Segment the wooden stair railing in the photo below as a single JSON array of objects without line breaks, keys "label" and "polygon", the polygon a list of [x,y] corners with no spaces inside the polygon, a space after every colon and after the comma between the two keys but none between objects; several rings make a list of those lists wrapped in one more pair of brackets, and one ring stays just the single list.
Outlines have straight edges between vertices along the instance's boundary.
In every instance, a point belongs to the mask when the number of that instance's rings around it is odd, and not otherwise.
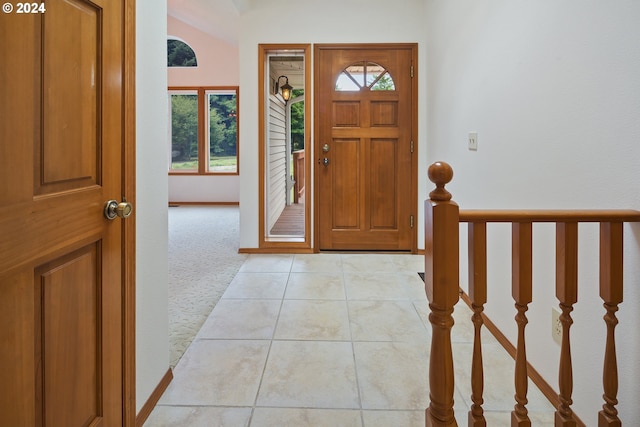
[{"label": "wooden stair railing", "polygon": [[299,203],[301,197],[304,201],[305,181],[305,150],[299,150],[293,152],[293,168],[294,190],[293,199],[294,197],[294,203]]},{"label": "wooden stair railing", "polygon": [[573,378],[570,341],[571,313],[577,301],[578,222],[595,222],[600,224],[600,296],[604,302],[607,333],[603,371],[603,405],[598,417],[598,427],[611,427],[623,425],[616,410],[618,386],[616,349],[614,329],[618,322],[615,314],[623,298],[623,223],[628,222],[640,222],[640,210],[460,210],[445,186],[453,177],[453,169],[446,162],[436,162],[429,167],[428,177],[436,186],[425,202],[425,289],[431,311],[429,318],[432,328],[429,380],[430,384],[430,404],[426,411],[426,427],[443,427],[458,426],[453,410],[454,374],[452,355],[451,332],[454,323],[452,314],[459,297],[459,222],[468,223],[469,297],[473,314],[474,334],[471,377],[472,403],[468,416],[468,426],[479,427],[486,426],[482,405],[484,381],[480,333],[483,322],[482,312],[487,301],[487,283],[486,224],[492,222],[512,223],[512,293],[517,313],[515,317],[518,329],[515,359],[515,404],[511,416],[511,426],[526,427],[531,425],[526,406],[528,381],[525,329],[528,322],[526,312],[532,300],[532,224],[541,222],[556,223],[556,294],[561,312],[560,318],[563,328],[560,350],[558,400],[554,426],[572,427],[577,425],[572,409]]}]

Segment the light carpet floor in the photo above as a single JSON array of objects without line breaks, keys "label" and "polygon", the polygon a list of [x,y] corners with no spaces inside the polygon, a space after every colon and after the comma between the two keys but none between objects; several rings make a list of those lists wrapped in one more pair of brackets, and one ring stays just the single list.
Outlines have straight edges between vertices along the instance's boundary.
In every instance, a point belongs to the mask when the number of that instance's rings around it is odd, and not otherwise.
[{"label": "light carpet floor", "polygon": [[169,249],[168,270],[169,324],[170,358],[171,367],[175,367],[247,257],[247,254],[239,254],[239,208],[235,206],[179,206],[169,208],[168,222],[169,228],[168,243]]}]

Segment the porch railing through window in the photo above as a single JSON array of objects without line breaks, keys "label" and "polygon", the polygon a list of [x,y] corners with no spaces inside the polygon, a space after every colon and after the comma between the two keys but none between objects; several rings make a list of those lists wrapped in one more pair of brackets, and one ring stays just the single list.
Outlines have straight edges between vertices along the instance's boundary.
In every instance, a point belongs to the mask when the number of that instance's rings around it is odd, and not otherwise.
[{"label": "porch railing through window", "polygon": [[580,424],[572,410],[573,377],[570,336],[569,331],[573,321],[571,313],[578,300],[578,223],[600,223],[600,276],[599,292],[604,304],[604,320],[607,332],[604,348],[604,363],[602,375],[603,403],[598,415],[599,427],[622,425],[617,411],[618,374],[615,335],[614,331],[618,321],[615,313],[623,299],[623,228],[625,222],[640,222],[640,210],[460,210],[445,186],[454,176],[450,166],[442,161],[430,165],[428,177],[436,186],[425,203],[425,288],[431,311],[429,318],[432,328],[429,378],[430,386],[430,403],[426,413],[426,426],[458,426],[453,410],[454,378],[451,337],[453,309],[459,298],[459,223],[468,223],[468,244],[469,296],[473,312],[472,319],[475,329],[471,373],[472,404],[468,416],[468,426],[486,426],[482,408],[484,383],[481,335],[484,306],[487,302],[487,223],[510,223],[512,228],[512,296],[516,307],[517,339],[515,361],[515,405],[511,414],[512,426],[531,426],[526,406],[528,381],[525,327],[528,322],[526,312],[532,300],[532,228],[534,223],[556,223],[556,278],[555,291],[561,312],[562,334],[559,365],[559,379],[555,418],[555,426],[575,426]]},{"label": "porch railing through window", "polygon": [[299,203],[301,199],[304,202],[305,180],[305,150],[298,150],[293,152],[293,168],[294,190],[294,203]]}]

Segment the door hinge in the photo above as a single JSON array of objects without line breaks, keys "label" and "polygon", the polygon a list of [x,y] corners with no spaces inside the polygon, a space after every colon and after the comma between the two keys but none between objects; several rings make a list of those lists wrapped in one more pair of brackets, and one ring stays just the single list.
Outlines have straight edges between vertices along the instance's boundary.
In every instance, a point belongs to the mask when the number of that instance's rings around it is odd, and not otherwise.
[{"label": "door hinge", "polygon": [[411,65],[410,70],[410,75],[412,79],[414,76],[414,67],[415,66]]},{"label": "door hinge", "polygon": [[414,216],[412,215],[410,215],[410,227],[413,228],[414,226]]},{"label": "door hinge", "polygon": [[414,143],[413,139],[410,143],[410,152],[413,153],[414,151]]}]

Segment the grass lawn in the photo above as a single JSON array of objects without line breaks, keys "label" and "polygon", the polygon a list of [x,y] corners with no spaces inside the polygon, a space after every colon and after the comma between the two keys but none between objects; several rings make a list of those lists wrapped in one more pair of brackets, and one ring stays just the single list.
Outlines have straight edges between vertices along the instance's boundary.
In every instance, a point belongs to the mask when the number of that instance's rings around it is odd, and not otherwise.
[{"label": "grass lawn", "polygon": [[[236,164],[237,160],[236,156],[226,156],[222,157],[211,157],[210,162],[209,170],[213,172],[222,171],[227,172],[236,170]],[[194,171],[198,169],[198,163],[197,159],[195,160],[172,162],[171,167],[172,170],[181,170],[183,171],[194,170]]]}]

